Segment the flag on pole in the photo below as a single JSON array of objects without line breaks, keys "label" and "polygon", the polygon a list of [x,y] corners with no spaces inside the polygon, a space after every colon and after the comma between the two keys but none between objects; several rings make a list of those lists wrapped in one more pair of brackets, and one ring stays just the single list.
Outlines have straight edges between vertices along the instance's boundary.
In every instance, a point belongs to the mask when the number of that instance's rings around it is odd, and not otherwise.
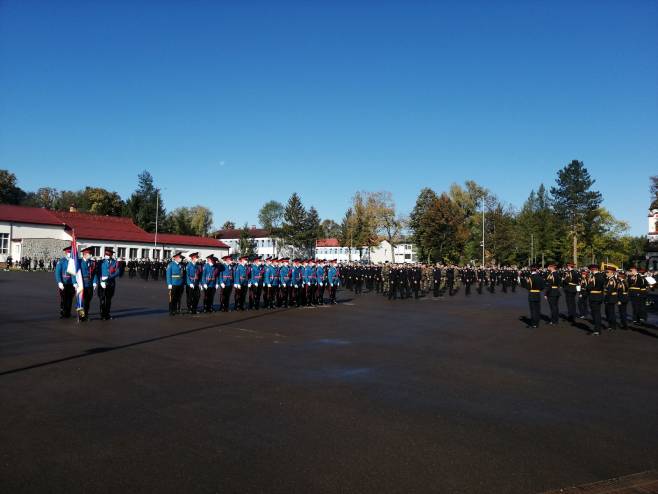
[{"label": "flag on pole", "polygon": [[73,283],[77,285],[76,294],[76,301],[77,311],[80,312],[82,317],[84,317],[83,294],[84,287],[81,269],[80,260],[78,256],[78,250],[75,232],[73,229],[72,233],[71,250],[71,256],[68,262],[67,272],[73,276],[75,281]]}]

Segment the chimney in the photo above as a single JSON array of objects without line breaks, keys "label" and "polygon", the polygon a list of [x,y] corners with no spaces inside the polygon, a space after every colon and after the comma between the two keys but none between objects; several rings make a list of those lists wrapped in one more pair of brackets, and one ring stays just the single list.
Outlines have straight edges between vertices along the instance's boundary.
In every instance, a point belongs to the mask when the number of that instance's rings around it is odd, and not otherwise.
[{"label": "chimney", "polygon": [[74,213],[78,212],[77,211],[77,207],[76,209],[75,205],[70,205],[69,210],[69,212]]}]

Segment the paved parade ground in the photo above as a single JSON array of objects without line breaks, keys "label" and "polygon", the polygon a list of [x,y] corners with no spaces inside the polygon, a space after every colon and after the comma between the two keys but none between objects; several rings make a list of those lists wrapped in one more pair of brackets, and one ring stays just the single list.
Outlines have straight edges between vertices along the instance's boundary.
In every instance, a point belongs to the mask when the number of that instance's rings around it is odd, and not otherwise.
[{"label": "paved parade ground", "polygon": [[356,296],[341,290],[338,306],[168,317],[164,283],[119,279],[111,321],[98,321],[98,299],[92,303],[92,322],[82,325],[58,318],[56,287],[52,273],[0,273],[0,483],[2,492],[278,492],[283,493],[352,492],[535,493],[638,473],[658,467],[658,329],[654,327],[589,336],[588,325],[528,328],[520,318],[527,314],[526,292],[431,298],[390,302],[372,293]]}]

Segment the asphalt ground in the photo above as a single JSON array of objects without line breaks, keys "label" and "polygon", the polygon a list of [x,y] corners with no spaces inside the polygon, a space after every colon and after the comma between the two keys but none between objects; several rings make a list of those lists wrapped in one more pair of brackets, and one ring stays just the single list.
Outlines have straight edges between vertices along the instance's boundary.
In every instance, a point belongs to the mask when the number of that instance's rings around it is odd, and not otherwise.
[{"label": "asphalt ground", "polygon": [[284,493],[339,492],[535,493],[658,468],[658,330],[655,326],[588,337],[587,325],[529,328],[519,319],[527,314],[526,292],[502,293],[389,302],[379,295],[339,292],[339,305],[316,308],[168,317],[164,282],[119,279],[111,321],[99,321],[97,298],[92,305],[92,321],[86,325],[58,319],[56,287],[51,273],[0,273],[0,490],[4,492],[279,492]]}]

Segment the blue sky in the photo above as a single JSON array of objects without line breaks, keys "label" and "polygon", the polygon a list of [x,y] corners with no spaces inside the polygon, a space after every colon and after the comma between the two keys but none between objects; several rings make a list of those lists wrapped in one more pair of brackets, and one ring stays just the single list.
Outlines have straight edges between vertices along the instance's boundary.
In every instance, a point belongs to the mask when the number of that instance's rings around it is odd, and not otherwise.
[{"label": "blue sky", "polygon": [[259,207],[270,198],[283,202],[296,190],[307,206],[315,205],[322,217],[340,220],[355,190],[391,190],[401,211],[409,212],[421,187],[446,190],[452,182],[476,181],[517,207],[540,182],[553,185],[557,170],[575,158],[585,162],[613,215],[630,223],[632,234],[645,234],[649,175],[658,173],[658,1],[511,2],[352,1],[320,2],[123,1],[97,2],[6,0],[0,2],[0,167],[16,172],[21,187],[30,190],[46,185],[68,190],[96,184],[128,196],[135,189],[137,172],[148,168],[163,191],[166,208],[203,203],[214,211],[216,225],[227,219],[255,224]]}]

